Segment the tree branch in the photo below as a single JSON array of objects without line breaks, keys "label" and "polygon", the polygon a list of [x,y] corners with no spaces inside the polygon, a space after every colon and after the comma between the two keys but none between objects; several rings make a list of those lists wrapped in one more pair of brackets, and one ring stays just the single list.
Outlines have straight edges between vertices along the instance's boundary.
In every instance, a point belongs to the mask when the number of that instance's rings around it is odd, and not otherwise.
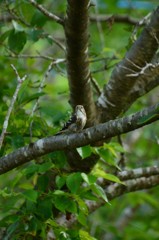
[{"label": "tree branch", "polygon": [[11,65],[11,66],[13,69],[17,77],[17,81],[18,83],[12,99],[10,105],[5,119],[3,125],[2,132],[0,136],[0,149],[1,149],[3,142],[7,129],[9,121],[10,116],[14,106],[16,100],[18,95],[18,93],[23,82],[26,78],[27,76],[25,75],[22,79],[19,75],[15,67],[13,66],[15,65]]},{"label": "tree branch", "polygon": [[129,108],[132,103],[140,97],[151,91],[153,89],[159,85],[159,63],[155,63],[157,64],[146,64],[145,69],[146,70],[142,73],[140,72],[144,70],[142,69],[137,73],[135,74],[138,74],[138,79],[132,90],[130,92],[127,101],[124,111],[125,111]]},{"label": "tree branch", "polygon": [[[149,189],[159,185],[159,175],[154,175],[156,176],[144,177],[124,181],[124,185],[116,183],[113,184],[105,188],[105,192],[109,201],[110,201],[124,194],[137,191],[140,190]],[[99,203],[89,201],[87,204],[90,212],[92,212],[94,211],[105,204],[106,203],[102,201],[98,202]]]},{"label": "tree branch", "polygon": [[88,29],[88,10],[90,2],[89,0],[84,0],[80,1],[76,0],[68,0],[67,14],[65,19],[65,23],[66,45],[67,43],[66,49],[67,69],[69,82],[70,92],[70,102],[73,108],[77,105],[80,104],[84,106],[87,114],[87,126],[90,126],[94,124],[95,114],[95,106],[93,98],[93,95],[91,87],[90,72],[89,66],[88,49],[88,42],[89,38]]},{"label": "tree branch", "polygon": [[129,94],[137,80],[138,80],[138,76],[134,77],[131,75],[127,76],[132,71],[136,72],[140,69],[144,67],[146,62],[150,62],[152,59],[158,47],[159,31],[158,27],[159,21],[159,6],[153,13],[149,24],[146,26],[138,39],[132,46],[126,55],[126,57],[118,64],[114,70],[108,83],[104,88],[102,93],[97,102],[98,106],[103,110],[100,121],[103,122],[110,120],[108,119],[113,119],[120,114],[123,110],[126,104]]},{"label": "tree branch", "polygon": [[37,1],[31,0],[27,0],[35,7],[46,16],[51,19],[57,22],[58,24],[59,22],[62,26],[64,23],[63,19],[55,15],[47,10],[41,5],[36,2]]},{"label": "tree branch", "polygon": [[66,134],[44,138],[37,141],[36,142],[18,149],[14,152],[0,158],[0,174],[4,173],[14,168],[34,159],[38,157],[57,150],[61,150],[75,148],[95,143],[96,142],[102,140],[119,135],[123,133],[129,132],[151,123],[159,119],[159,103],[153,106],[145,109],[130,116],[110,121],[106,123],[97,125],[93,127],[84,130],[79,133],[70,134],[66,135]]},{"label": "tree branch", "polygon": [[111,200],[126,193],[132,192],[140,190],[152,188],[153,187],[159,185],[159,175],[154,175],[156,176],[144,177],[128,180],[124,182],[125,186],[117,183],[113,184],[106,188],[106,192],[109,200]]},{"label": "tree branch", "polygon": [[[120,176],[130,176],[130,179],[123,182],[125,184],[124,185],[116,183],[110,185],[105,187],[105,192],[109,201],[110,201],[124,194],[141,190],[149,189],[159,185],[159,174],[158,174],[152,170],[152,167],[148,167],[150,168],[136,169],[132,170],[134,171],[122,171],[120,174]],[[86,202],[87,205],[90,213],[94,211],[105,204],[105,202],[103,200],[96,202],[90,200]],[[71,221],[67,222],[69,221],[66,222],[66,218],[62,216],[57,217],[57,221],[63,225],[68,225],[69,227],[77,221],[76,216],[72,217]],[[143,174],[144,172],[148,173],[149,169],[151,173],[150,173],[144,177],[138,177],[140,176],[144,176],[140,173],[142,172]],[[131,178],[130,172],[133,173],[134,178]],[[102,187],[103,189],[103,184]],[[152,176],[151,174],[152,172]]]},{"label": "tree branch", "polygon": [[[140,20],[129,16],[130,15],[103,15],[105,14],[101,15],[103,14],[97,15],[93,15],[93,13],[90,17],[90,21],[93,22],[99,22],[97,21],[104,22],[109,22],[107,23],[111,22],[124,23],[134,25],[138,25],[140,22]],[[144,23],[143,21],[141,25],[140,23],[140,26],[144,25]]]},{"label": "tree branch", "polygon": [[148,177],[156,175],[159,175],[159,167],[157,166],[150,166],[152,167],[140,168],[139,168],[131,170],[125,170],[120,172],[119,171],[117,175],[121,181],[122,181],[139,178],[142,177]]}]

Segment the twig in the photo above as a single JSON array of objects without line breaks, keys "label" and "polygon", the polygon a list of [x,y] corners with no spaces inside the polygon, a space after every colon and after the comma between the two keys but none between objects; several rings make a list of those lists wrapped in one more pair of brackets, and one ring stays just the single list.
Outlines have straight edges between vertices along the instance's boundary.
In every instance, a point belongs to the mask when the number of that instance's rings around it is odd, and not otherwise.
[{"label": "twig", "polygon": [[39,58],[43,59],[50,60],[56,64],[61,63],[67,61],[63,58],[55,59],[53,57],[41,55],[28,55],[24,54],[26,55],[22,54],[18,55],[12,54],[8,54],[10,55],[5,55],[5,57],[12,58],[25,58],[23,59],[27,58],[31,58],[32,59],[37,58],[41,59]]},{"label": "twig", "polygon": [[[98,19],[99,18],[96,18],[97,28],[99,33],[100,43],[101,41],[101,45],[102,51],[104,48],[105,44],[105,40],[103,30],[101,23]],[[95,0],[95,9],[94,7],[95,11],[95,14],[98,15],[99,13],[98,5],[97,0]]]},{"label": "twig", "polygon": [[100,93],[101,95],[101,90],[99,85],[95,79],[95,77],[94,79],[91,75],[90,80],[91,78],[91,82],[99,97]]},{"label": "twig", "polygon": [[17,79],[18,83],[15,91],[11,102],[9,108],[5,119],[3,125],[2,132],[0,138],[0,149],[1,149],[4,139],[8,125],[10,116],[13,109],[13,107],[18,95],[18,93],[23,82],[26,78],[27,77],[25,74],[25,76],[21,78],[18,73],[17,69],[15,68],[13,64],[11,64],[11,66],[13,69],[17,77]]},{"label": "twig", "polygon": [[37,1],[31,0],[27,0],[40,11],[46,16],[55,21],[58,23],[60,23],[62,26],[64,23],[63,19],[57,16],[50,12],[41,5],[36,2]]},{"label": "twig", "polygon": [[22,55],[8,54],[10,55],[5,55],[5,57],[12,58],[25,58],[23,59],[28,58],[34,59],[35,58],[39,58],[47,60],[53,60],[51,61],[55,60],[53,58],[49,56],[39,55],[24,55],[20,54]]},{"label": "twig", "polygon": [[[55,65],[59,63],[59,62],[63,62],[63,59],[59,59],[55,61],[52,61],[49,65],[47,70],[40,84],[38,91],[38,93],[41,93],[47,78],[48,78],[49,74],[52,69],[53,65]],[[38,107],[39,101],[39,97],[36,101],[31,113],[31,117],[33,117],[34,114]],[[30,127],[29,126],[30,136],[30,140],[32,143],[32,132],[33,120],[31,120]]]},{"label": "twig", "polygon": [[145,22],[138,19],[133,18],[127,15],[92,15],[91,14],[90,19],[92,22],[98,21],[103,22],[108,22],[113,21],[119,23],[124,23],[128,24],[135,25],[139,24],[141,26],[145,25]]},{"label": "twig", "polygon": [[46,36],[53,41],[55,44],[56,42],[56,45],[60,47],[63,51],[66,51],[66,47],[55,38],[50,35]]},{"label": "twig", "polygon": [[30,23],[29,25],[25,20],[18,16],[18,15],[14,9],[10,9],[8,1],[6,1],[6,7],[8,11],[11,16],[9,17],[13,17],[11,18],[21,22],[23,24],[27,26],[28,27],[30,27]]}]

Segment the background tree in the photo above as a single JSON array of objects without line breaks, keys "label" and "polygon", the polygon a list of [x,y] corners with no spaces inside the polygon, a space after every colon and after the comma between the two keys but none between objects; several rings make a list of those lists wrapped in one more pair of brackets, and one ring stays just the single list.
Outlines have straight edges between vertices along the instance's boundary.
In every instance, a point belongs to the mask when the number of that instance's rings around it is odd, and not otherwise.
[{"label": "background tree", "polygon": [[[1,60],[0,119],[2,132],[0,138],[0,187],[0,213],[1,239],[138,239],[158,239],[159,235],[158,226],[158,211],[157,187],[159,183],[158,152],[158,127],[156,122],[159,118],[159,106],[157,99],[157,87],[159,83],[158,47],[159,41],[159,9],[156,1],[106,1],[102,0],[93,2],[87,0],[49,1],[9,1],[0,1],[1,10],[0,25]],[[87,123],[85,129],[78,133],[55,135],[60,129],[63,122],[67,121],[70,114],[79,104],[84,106],[87,114]]]}]

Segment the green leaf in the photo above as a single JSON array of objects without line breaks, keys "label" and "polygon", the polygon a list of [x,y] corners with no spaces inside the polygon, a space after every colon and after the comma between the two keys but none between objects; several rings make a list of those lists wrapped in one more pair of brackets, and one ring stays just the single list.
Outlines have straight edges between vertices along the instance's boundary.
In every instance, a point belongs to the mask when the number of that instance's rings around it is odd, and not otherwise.
[{"label": "green leaf", "polygon": [[66,176],[58,176],[60,175],[57,176],[55,181],[58,188],[60,189],[65,185],[66,181]]},{"label": "green leaf", "polygon": [[87,232],[83,230],[80,230],[79,233],[80,239],[83,240],[97,240],[97,239],[93,237]]},{"label": "green leaf", "polygon": [[98,153],[102,159],[108,164],[114,167],[119,168],[116,162],[116,158],[112,153],[112,152],[107,149],[100,148],[96,148],[97,155]]},{"label": "green leaf", "polygon": [[108,202],[108,200],[104,190],[103,189],[103,188],[95,183],[90,186],[92,190],[97,196],[102,198],[105,202]]},{"label": "green leaf", "polygon": [[1,43],[5,41],[5,40],[10,34],[12,30],[7,30],[7,31],[2,34],[1,33],[0,40]]},{"label": "green leaf", "polygon": [[10,239],[10,236],[15,232],[19,225],[19,221],[14,222],[13,224],[9,225],[9,226],[5,235],[5,239]]},{"label": "green leaf", "polygon": [[13,196],[13,192],[10,192],[6,186],[4,189],[0,189],[0,196],[4,197],[2,198],[7,198]]},{"label": "green leaf", "polygon": [[24,31],[24,27],[23,29],[22,25],[18,24],[19,23],[14,20],[12,20],[12,23],[15,30],[15,31],[19,32],[17,31],[21,32]]},{"label": "green leaf", "polygon": [[28,33],[28,37],[30,41],[31,40],[35,42],[37,41],[42,37],[43,31],[42,29],[31,29],[31,32],[29,29]]},{"label": "green leaf", "polygon": [[78,148],[77,149],[78,152],[82,158],[83,159],[90,156],[92,152],[92,147],[91,149],[90,145],[86,145],[88,146],[85,146]]},{"label": "green leaf", "polygon": [[82,180],[81,173],[73,173],[69,175],[66,179],[66,184],[70,191],[75,194],[75,192],[76,194],[80,186]]},{"label": "green leaf", "polygon": [[44,26],[44,25],[48,19],[46,16],[39,11],[36,11],[32,18],[31,23],[31,25],[35,27],[35,26],[40,28]]},{"label": "green leaf", "polygon": [[57,168],[64,168],[65,164],[67,163],[67,159],[65,154],[64,151],[56,151],[48,155],[52,158],[53,163],[55,164]]},{"label": "green leaf", "polygon": [[39,166],[38,164],[31,164],[33,165],[29,165],[26,169],[23,170],[23,174],[28,178],[29,178],[34,175],[34,174],[38,172]]},{"label": "green leaf", "polygon": [[78,207],[80,211],[84,213],[86,215],[88,215],[88,208],[85,202],[85,201],[80,198],[77,198],[76,201],[78,203]]},{"label": "green leaf", "polygon": [[82,224],[84,226],[88,225],[87,224],[87,216],[81,211],[79,211],[79,214],[77,216],[78,222]]},{"label": "green leaf", "polygon": [[46,162],[42,164],[39,164],[38,174],[39,173],[44,173],[49,170],[54,166],[52,162]]},{"label": "green leaf", "polygon": [[76,213],[77,211],[77,206],[74,200],[72,200],[68,194],[62,191],[58,190],[56,190],[53,195],[53,202],[56,208],[63,212],[66,212],[67,211],[72,213]]},{"label": "green leaf", "polygon": [[39,92],[41,93],[36,93],[29,96],[24,96],[23,94],[23,99],[21,98],[22,99],[18,99],[18,103],[24,106],[26,104],[36,99],[37,99],[42,96],[45,95],[45,92]]},{"label": "green leaf", "polygon": [[26,37],[26,33],[23,31],[15,31],[14,29],[10,32],[8,40],[8,43],[10,50],[18,54],[24,47],[26,43],[27,39]]},{"label": "green leaf", "polygon": [[47,174],[43,174],[39,176],[38,175],[37,184],[37,189],[40,191],[46,191],[44,192],[48,191],[49,183],[49,176]]},{"label": "green leaf", "polygon": [[89,185],[90,185],[96,182],[97,178],[94,176],[90,174],[81,173],[81,175],[84,181]]},{"label": "green leaf", "polygon": [[98,178],[99,177],[101,177],[107,180],[118,183],[123,184],[125,183],[121,182],[119,178],[111,174],[105,173],[103,170],[99,169],[94,169],[92,172],[92,174]]},{"label": "green leaf", "polygon": [[27,200],[34,202],[36,202],[38,195],[37,191],[30,189],[29,190],[25,190],[22,194],[24,195]]},{"label": "green leaf", "polygon": [[110,144],[104,143],[103,148],[104,149],[106,149],[110,151],[114,157],[117,157],[117,155],[114,145],[113,146],[110,142]]},{"label": "green leaf", "polygon": [[20,147],[24,146],[24,137],[23,139],[22,135],[18,134],[20,135],[16,134],[18,135],[13,135],[13,137],[11,139],[12,145],[14,149],[20,148]]},{"label": "green leaf", "polygon": [[43,198],[45,199],[40,199],[40,201],[38,201],[37,211],[38,215],[39,215],[44,219],[46,220],[52,216],[52,203],[50,198]]}]

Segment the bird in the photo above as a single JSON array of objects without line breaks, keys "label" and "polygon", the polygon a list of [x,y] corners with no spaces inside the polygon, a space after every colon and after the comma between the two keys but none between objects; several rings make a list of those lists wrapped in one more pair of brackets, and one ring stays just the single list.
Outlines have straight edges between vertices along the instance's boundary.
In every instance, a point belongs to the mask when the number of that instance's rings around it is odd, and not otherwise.
[{"label": "bird", "polygon": [[85,127],[87,120],[87,118],[85,110],[83,106],[81,105],[77,105],[75,108],[74,114],[71,117],[64,125],[63,128],[55,135],[59,135],[63,133],[75,133],[80,131]]}]

